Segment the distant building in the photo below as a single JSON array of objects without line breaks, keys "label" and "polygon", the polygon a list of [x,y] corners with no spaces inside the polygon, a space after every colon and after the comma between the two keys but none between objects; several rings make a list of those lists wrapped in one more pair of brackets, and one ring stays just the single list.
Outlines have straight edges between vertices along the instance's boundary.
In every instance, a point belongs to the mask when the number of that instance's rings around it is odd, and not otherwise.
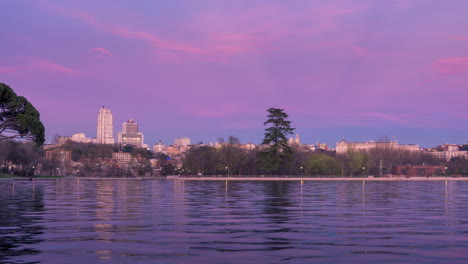
[{"label": "distant building", "polygon": [[84,133],[80,132],[82,133],[76,133],[72,135],[69,139],[72,141],[82,143],[91,143],[92,141],[92,139],[91,138],[87,138]]},{"label": "distant building", "polygon": [[316,150],[316,146],[312,144],[305,144],[303,145],[304,149],[312,151],[315,151]]},{"label": "distant building", "polygon": [[460,150],[459,145],[455,144],[446,144],[442,145],[442,150],[445,151],[453,152],[454,151],[458,151]]},{"label": "distant building", "polygon": [[315,148],[316,146],[316,150],[329,150],[329,149],[326,143],[321,143],[317,142]]},{"label": "distant building", "polygon": [[160,141],[154,145],[153,148],[153,153],[163,153],[165,150],[166,152],[167,146],[165,145]]},{"label": "distant building", "polygon": [[444,166],[438,166],[418,165],[396,165],[392,167],[392,171],[393,175],[417,176],[427,176],[442,175],[446,173],[446,167]]},{"label": "distant building", "polygon": [[247,150],[254,150],[256,147],[256,145],[252,143],[245,143],[247,144],[242,144],[241,147],[242,149]]},{"label": "distant building", "polygon": [[459,145],[453,144],[446,144],[441,146],[442,151],[435,151],[427,152],[430,154],[438,158],[443,159],[449,161],[453,158],[459,157],[462,158],[468,158],[468,151],[461,151]]},{"label": "distant building", "polygon": [[122,132],[118,132],[118,143],[124,145],[132,145],[139,148],[143,147],[144,143],[143,142],[144,138],[142,133],[138,132],[138,123],[130,119],[126,122],[123,123],[122,128]]},{"label": "distant building", "polygon": [[336,143],[336,154],[344,154],[348,152],[348,150],[361,151],[368,151],[375,148],[379,147],[384,148],[389,148],[397,150],[412,151],[419,151],[419,145],[399,145],[396,141],[388,142],[377,142],[373,141],[361,142],[348,142],[344,139],[341,141]]},{"label": "distant building", "polygon": [[124,165],[129,164],[132,162],[133,158],[132,158],[130,153],[124,152],[113,152],[112,155],[112,159],[116,160],[116,162],[120,165]]},{"label": "distant building", "polygon": [[290,137],[292,138],[289,138],[288,143],[291,144],[295,144],[300,145],[300,138],[299,134],[296,134],[294,138]]},{"label": "distant building", "polygon": [[114,144],[115,142],[113,134],[113,117],[110,109],[109,109],[102,107],[98,115],[97,137],[97,143],[102,144]]},{"label": "distant building", "polygon": [[57,149],[51,149],[46,151],[46,159],[49,161],[54,160],[54,159],[59,161],[62,164],[71,162],[71,151],[69,151],[63,150],[59,148],[55,148]]},{"label": "distant building", "polygon": [[182,146],[187,147],[189,144],[190,146],[190,138],[186,137],[181,137],[183,138],[178,138],[174,140],[174,145]]}]

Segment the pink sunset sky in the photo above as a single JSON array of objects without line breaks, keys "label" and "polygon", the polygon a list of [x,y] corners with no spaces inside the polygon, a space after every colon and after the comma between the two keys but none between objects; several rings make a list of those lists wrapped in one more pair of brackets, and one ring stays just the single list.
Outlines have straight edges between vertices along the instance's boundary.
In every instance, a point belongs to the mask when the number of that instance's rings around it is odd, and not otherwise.
[{"label": "pink sunset sky", "polygon": [[382,136],[394,137],[401,143],[412,143],[426,147],[449,143],[466,143],[468,136],[468,17],[468,0],[410,0],[327,0],[321,1],[299,0],[290,1],[276,0],[149,0],[135,1],[113,0],[40,1],[16,0],[0,2],[0,81],[9,85],[19,94],[27,97],[40,112],[50,140],[55,134],[70,135],[76,132],[85,132],[88,137],[95,137],[99,108],[104,105],[113,111],[115,132],[120,131],[122,122],[128,119],[136,120],[145,136],[145,143],[152,145],[160,140],[170,145],[176,137],[188,136],[195,142],[213,142],[220,137],[237,136],[244,142],[261,143],[267,109],[273,107],[284,108],[303,143],[327,142],[332,148],[343,137],[351,141],[375,140]]}]

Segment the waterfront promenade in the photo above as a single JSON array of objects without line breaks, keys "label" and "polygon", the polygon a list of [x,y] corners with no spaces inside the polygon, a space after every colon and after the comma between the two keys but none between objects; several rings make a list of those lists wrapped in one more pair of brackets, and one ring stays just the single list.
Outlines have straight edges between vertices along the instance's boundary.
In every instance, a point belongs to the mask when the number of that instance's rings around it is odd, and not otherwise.
[{"label": "waterfront promenade", "polygon": [[[186,181],[468,181],[468,177],[439,176],[429,177],[325,177],[300,177],[294,176],[288,177],[280,176],[274,177],[270,176],[262,177],[249,176],[221,177],[203,176],[205,177],[181,176],[173,176],[167,176],[165,179],[169,180]],[[33,181],[39,181],[43,180],[47,181],[54,180],[99,180],[161,180],[165,178],[159,177],[133,177],[129,178],[119,177],[65,177],[61,178],[57,177],[44,177],[36,178],[32,177]],[[29,181],[29,178],[23,177],[12,177],[10,178],[0,178],[0,182],[13,181]]]},{"label": "waterfront promenade", "polygon": [[238,177],[198,177],[176,176],[167,176],[168,180],[198,181],[448,181],[468,181],[468,177],[441,177],[443,176],[435,177],[370,177],[294,177]]}]

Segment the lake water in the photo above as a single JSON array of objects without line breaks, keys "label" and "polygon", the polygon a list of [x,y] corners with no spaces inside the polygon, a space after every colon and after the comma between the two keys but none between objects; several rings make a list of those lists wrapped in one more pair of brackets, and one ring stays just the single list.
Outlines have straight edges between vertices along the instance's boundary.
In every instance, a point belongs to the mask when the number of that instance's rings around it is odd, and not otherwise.
[{"label": "lake water", "polygon": [[468,263],[468,181],[436,181],[348,182],[344,181],[322,182],[255,182],[132,180],[72,180],[15,181],[14,185],[7,181],[0,181],[0,263],[299,263]]}]

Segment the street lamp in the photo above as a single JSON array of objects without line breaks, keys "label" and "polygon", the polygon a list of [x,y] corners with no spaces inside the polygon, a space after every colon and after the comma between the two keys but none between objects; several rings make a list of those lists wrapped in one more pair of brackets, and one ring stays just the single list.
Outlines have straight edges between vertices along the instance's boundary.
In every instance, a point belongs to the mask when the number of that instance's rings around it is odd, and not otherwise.
[{"label": "street lamp", "polygon": [[300,173],[302,177],[303,175],[303,167],[301,165],[300,169]]},{"label": "street lamp", "polygon": [[225,166],[227,176],[229,176],[228,169],[227,165],[226,168]]}]

